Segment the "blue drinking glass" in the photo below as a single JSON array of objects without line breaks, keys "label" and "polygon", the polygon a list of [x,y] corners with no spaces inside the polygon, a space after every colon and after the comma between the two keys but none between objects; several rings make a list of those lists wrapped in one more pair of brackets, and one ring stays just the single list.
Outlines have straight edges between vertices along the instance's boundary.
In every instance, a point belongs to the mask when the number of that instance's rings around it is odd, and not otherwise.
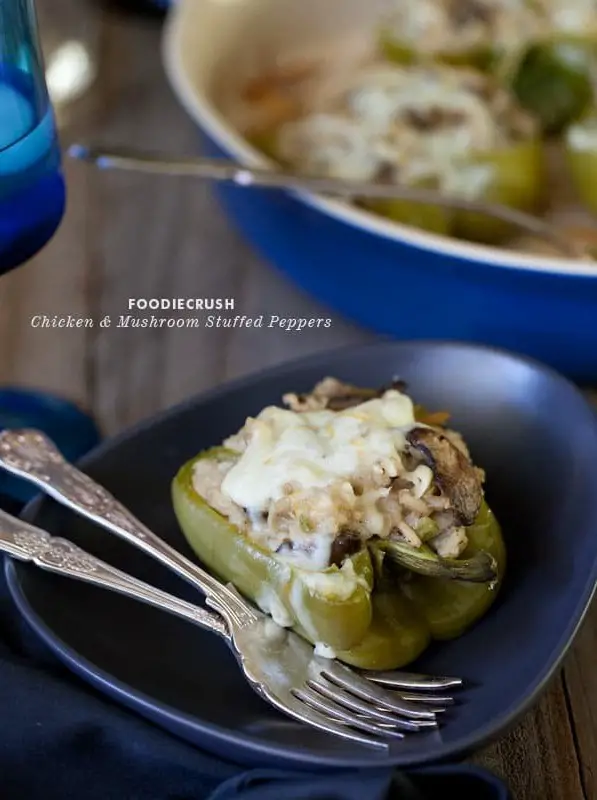
[{"label": "blue drinking glass", "polygon": [[65,185],[61,170],[61,158],[54,117],[46,86],[43,61],[37,27],[34,0],[0,0],[0,275],[28,260],[46,244],[59,226],[65,207]]}]

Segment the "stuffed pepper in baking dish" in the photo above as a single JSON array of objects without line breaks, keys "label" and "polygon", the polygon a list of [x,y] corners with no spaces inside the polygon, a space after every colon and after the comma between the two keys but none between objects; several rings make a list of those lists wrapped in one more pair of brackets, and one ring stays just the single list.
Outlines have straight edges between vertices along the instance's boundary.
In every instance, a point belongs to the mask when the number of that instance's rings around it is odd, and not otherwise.
[{"label": "stuffed pepper in baking dish", "polygon": [[400,0],[385,20],[380,37],[380,47],[386,57],[399,63],[421,63],[436,61],[457,65],[468,65],[492,73],[512,89],[523,106],[537,117],[544,132],[555,133],[583,113],[592,102],[591,82],[594,76],[595,48],[597,41],[597,0]]},{"label": "stuffed pepper in baking dish", "polygon": [[[533,210],[540,204],[543,186],[543,157],[534,120],[517,105],[510,94],[487,77],[470,70],[443,66],[409,67],[381,64],[364,67],[325,95],[325,99],[260,136],[259,141],[275,159],[301,173],[356,181],[379,180],[416,187],[432,188],[467,199],[484,199],[524,210]],[[370,209],[399,222],[437,232],[485,242],[496,242],[510,233],[509,227],[499,220],[474,214],[394,200],[361,202]]]},{"label": "stuffed pepper in baking dish", "polygon": [[223,580],[231,582],[280,624],[293,628],[324,653],[365,669],[391,669],[411,662],[435,639],[450,638],[462,633],[485,613],[495,598],[504,571],[505,553],[499,527],[484,499],[482,472],[474,466],[461,436],[443,427],[443,416],[426,415],[397,387],[376,391],[357,388],[328,377],[306,396],[286,395],[287,407],[267,406],[220,446],[202,453],[183,466],[172,484],[174,509],[183,533],[200,559]]}]

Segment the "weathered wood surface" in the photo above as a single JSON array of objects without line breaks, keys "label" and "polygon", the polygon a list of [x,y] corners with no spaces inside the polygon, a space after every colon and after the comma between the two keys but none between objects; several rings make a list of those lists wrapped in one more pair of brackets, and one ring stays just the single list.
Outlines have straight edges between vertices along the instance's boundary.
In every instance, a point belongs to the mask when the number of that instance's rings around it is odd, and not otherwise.
[{"label": "weathered wood surface", "polygon": [[[229,225],[206,186],[181,180],[119,174],[95,174],[81,165],[66,164],[70,208],[56,239],[35,260],[0,281],[0,383],[17,384],[60,392],[94,411],[106,434],[112,434],[143,417],[234,376],[334,346],[368,341],[372,335],[335,317],[331,329],[312,329],[293,334],[268,330],[155,330],[107,328],[79,329],[33,329],[29,320],[36,314],[102,318],[126,313],[128,298],[173,296],[234,297],[241,314],[317,317],[331,315],[286,282],[255,256]],[[592,609],[565,667],[539,703],[509,734],[473,758],[505,778],[516,800],[597,800],[597,609]],[[75,107],[62,134],[66,143],[74,134],[104,141],[188,153],[197,145],[195,132],[169,91],[159,63],[159,28],[153,23],[133,18],[121,19],[89,5],[84,30],[99,56],[99,77],[91,93]],[[52,36],[69,27],[68,0],[54,6],[54,0],[39,0],[47,26],[52,25]]]}]

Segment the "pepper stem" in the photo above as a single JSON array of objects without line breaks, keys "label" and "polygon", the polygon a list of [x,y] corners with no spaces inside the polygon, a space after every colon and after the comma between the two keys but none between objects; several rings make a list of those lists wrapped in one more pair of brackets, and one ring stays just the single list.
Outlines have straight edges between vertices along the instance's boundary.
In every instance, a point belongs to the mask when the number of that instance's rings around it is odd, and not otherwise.
[{"label": "pepper stem", "polygon": [[442,558],[428,547],[424,545],[419,548],[400,542],[386,540],[377,542],[369,546],[381,549],[391,561],[415,573],[427,576],[479,583],[488,583],[497,579],[497,562],[488,552],[481,551],[467,559]]}]

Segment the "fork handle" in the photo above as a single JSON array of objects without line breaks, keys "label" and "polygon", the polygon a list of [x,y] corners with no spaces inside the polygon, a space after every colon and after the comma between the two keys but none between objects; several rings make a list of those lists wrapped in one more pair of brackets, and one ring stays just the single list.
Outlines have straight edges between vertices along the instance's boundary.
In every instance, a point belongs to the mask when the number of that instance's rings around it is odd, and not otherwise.
[{"label": "fork handle", "polygon": [[0,550],[15,559],[33,563],[44,570],[72,578],[114,591],[176,615],[218,634],[229,641],[230,637],[224,620],[217,615],[149,585],[107,564],[66,539],[52,536],[43,530],[0,510]]},{"label": "fork handle", "polygon": [[205,595],[207,605],[221,614],[230,626],[243,626],[256,620],[254,611],[231,587],[225,586],[196,564],[188,559],[152,532],[110,493],[73,465],[67,462],[51,440],[43,432],[27,429],[6,429],[0,433],[0,466],[15,475],[31,482],[62,504],[140,549],[170,569]]}]

